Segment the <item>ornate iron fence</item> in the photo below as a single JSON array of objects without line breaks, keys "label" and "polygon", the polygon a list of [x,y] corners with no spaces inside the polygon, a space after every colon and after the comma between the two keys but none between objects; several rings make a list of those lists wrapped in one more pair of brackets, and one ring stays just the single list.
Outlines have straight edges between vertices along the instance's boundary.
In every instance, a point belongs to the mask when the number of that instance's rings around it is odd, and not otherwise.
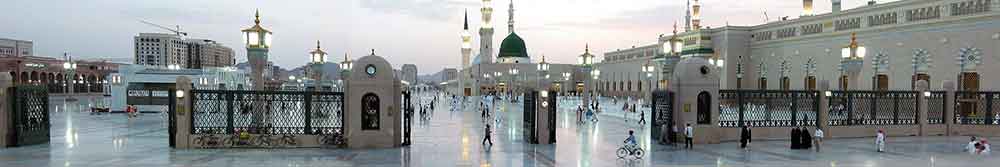
[{"label": "ornate iron fence", "polygon": [[11,106],[11,114],[7,121],[10,126],[9,132],[13,132],[7,136],[3,136],[3,140],[8,140],[8,146],[21,146],[45,143],[50,142],[50,131],[48,103],[48,93],[46,87],[38,85],[20,85],[8,88],[9,96],[8,101]]},{"label": "ornate iron fence", "polygon": [[865,125],[908,125],[917,124],[916,118],[917,116],[917,104],[916,99],[920,92],[914,91],[832,91],[832,95],[830,98],[830,114],[829,125],[834,126]]},{"label": "ornate iron fence", "polygon": [[191,114],[192,134],[235,134],[241,132],[247,132],[253,134],[328,134],[341,133],[343,125],[343,92],[285,91],[258,91],[236,90],[192,90],[191,100],[193,105]]},{"label": "ornate iron fence", "polygon": [[986,92],[964,91],[956,91],[955,106],[955,118],[956,124],[979,125],[1000,125],[1000,92]]},{"label": "ornate iron fence", "polygon": [[[674,93],[670,91],[662,90],[652,92],[652,103],[651,110],[652,108],[650,125],[651,133],[652,138],[659,140],[662,135],[660,129],[663,125],[671,129],[674,125],[673,119],[674,107]],[[673,136],[673,134],[668,134],[668,136]],[[673,133],[672,131],[667,133]],[[673,141],[672,137],[670,140]]]},{"label": "ornate iron fence", "polygon": [[931,91],[929,97],[926,97],[928,110],[927,114],[927,118],[928,124],[944,124],[945,119],[946,99],[945,100],[946,92],[944,91]]},{"label": "ornate iron fence", "polygon": [[819,100],[818,91],[780,90],[720,90],[719,106],[719,126],[724,127],[739,127],[743,125],[762,127],[814,126],[816,123],[816,116],[819,109]]}]

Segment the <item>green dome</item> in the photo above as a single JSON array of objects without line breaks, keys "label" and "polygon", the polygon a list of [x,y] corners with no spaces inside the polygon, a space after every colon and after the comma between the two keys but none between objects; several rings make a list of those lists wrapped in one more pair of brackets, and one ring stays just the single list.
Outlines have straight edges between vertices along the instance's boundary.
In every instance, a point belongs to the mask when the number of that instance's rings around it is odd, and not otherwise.
[{"label": "green dome", "polygon": [[502,41],[498,57],[502,58],[505,57],[522,57],[526,58],[530,56],[528,56],[524,41],[515,33],[512,32]]}]

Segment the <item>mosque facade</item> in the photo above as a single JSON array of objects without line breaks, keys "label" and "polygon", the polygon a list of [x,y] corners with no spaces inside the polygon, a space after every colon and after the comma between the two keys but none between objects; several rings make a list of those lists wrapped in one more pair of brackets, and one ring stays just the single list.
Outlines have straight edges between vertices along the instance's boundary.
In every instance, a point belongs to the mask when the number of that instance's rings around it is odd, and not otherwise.
[{"label": "mosque facade", "polygon": [[[592,92],[600,95],[623,96],[643,96],[654,89],[668,89],[674,66],[683,58],[693,56],[706,58],[720,72],[720,89],[781,89],[800,90],[815,89],[817,82],[828,81],[833,90],[912,90],[915,80],[928,80],[933,90],[940,90],[944,81],[955,81],[962,90],[1000,90],[1000,76],[987,71],[1000,71],[1000,66],[983,64],[1000,63],[997,47],[1000,42],[1000,3],[995,0],[963,0],[949,1],[927,0],[904,0],[886,3],[871,2],[858,8],[839,10],[839,0],[830,1],[835,7],[831,13],[814,14],[812,8],[813,1],[803,1],[803,13],[799,18],[777,20],[758,25],[708,27],[701,24],[700,12],[711,12],[701,6],[698,0],[689,1],[683,28],[674,25],[673,32],[657,36],[657,43],[618,49],[603,53],[603,61],[595,62],[596,57],[586,45],[576,64],[549,64],[542,61],[532,62],[525,39],[515,33],[513,23],[513,2],[509,12],[509,32],[497,54],[482,52],[460,71],[462,77],[454,90],[456,94],[475,95],[485,92],[518,92],[537,87],[541,81],[552,83],[548,89],[564,93]],[[491,47],[489,43],[481,43],[481,47]],[[547,70],[541,70],[541,64],[547,64]],[[483,13],[485,19],[493,11]],[[489,0],[484,0],[484,6],[488,6]]]}]

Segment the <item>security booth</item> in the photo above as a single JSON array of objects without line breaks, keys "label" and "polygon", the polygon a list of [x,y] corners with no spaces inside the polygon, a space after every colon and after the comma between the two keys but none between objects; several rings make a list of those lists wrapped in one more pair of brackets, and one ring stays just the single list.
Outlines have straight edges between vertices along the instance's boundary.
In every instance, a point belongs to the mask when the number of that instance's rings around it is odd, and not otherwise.
[{"label": "security booth", "polygon": [[556,142],[556,119],[557,93],[545,90],[541,91],[531,91],[525,93],[523,102],[524,102],[524,136],[527,142],[534,144],[552,144]]},{"label": "security booth", "polygon": [[[694,128],[694,143],[719,143],[720,141],[718,120],[719,116],[718,110],[719,104],[718,100],[719,94],[719,69],[713,65],[703,56],[690,56],[684,58],[675,66],[671,84],[669,90],[673,90],[674,111],[679,111],[672,113],[672,122],[678,127],[678,131],[682,132],[686,125],[689,124]],[[679,133],[676,139],[681,139],[683,133]]]},{"label": "security booth", "polygon": [[371,55],[363,57],[353,62],[351,73],[346,81],[345,111],[345,135],[347,139],[347,148],[379,148],[398,147],[403,145],[403,135],[402,131],[403,121],[402,95],[401,81],[393,75],[393,68],[384,58],[374,55],[374,50]]}]

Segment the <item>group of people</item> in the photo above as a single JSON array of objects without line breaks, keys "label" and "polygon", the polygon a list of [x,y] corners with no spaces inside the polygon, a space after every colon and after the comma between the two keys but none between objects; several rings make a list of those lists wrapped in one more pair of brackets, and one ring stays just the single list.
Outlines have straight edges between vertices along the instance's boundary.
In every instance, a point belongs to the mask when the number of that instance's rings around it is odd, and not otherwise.
[{"label": "group of people", "polygon": [[970,142],[966,145],[965,150],[967,152],[971,154],[977,155],[979,154],[988,155],[991,151],[990,145],[987,141],[986,138],[977,138],[976,136],[972,136]]},{"label": "group of people", "polygon": [[[795,127],[791,130],[790,137],[790,149],[811,149],[813,146],[813,137],[814,135],[810,133],[808,128],[804,127]],[[822,131],[819,129],[817,129],[817,136],[821,138],[822,136]],[[819,151],[818,147],[816,151]]]}]

